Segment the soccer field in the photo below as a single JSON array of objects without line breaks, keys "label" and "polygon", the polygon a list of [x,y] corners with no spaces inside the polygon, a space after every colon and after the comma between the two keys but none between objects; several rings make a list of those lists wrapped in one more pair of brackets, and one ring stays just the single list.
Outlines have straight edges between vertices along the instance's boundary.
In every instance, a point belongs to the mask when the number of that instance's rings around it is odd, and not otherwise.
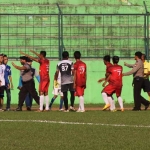
[{"label": "soccer field", "polygon": [[137,112],[133,112],[129,110],[122,112],[119,111],[112,113],[108,111],[94,110],[89,110],[84,113],[71,112],[67,113],[56,111],[44,112],[40,113],[32,111],[30,112],[27,111],[17,112],[12,111],[8,112],[0,112],[0,144],[1,150],[59,150],[59,149],[64,150],[117,150],[121,149],[124,150],[150,150],[150,141],[149,143],[150,135],[150,110]]}]

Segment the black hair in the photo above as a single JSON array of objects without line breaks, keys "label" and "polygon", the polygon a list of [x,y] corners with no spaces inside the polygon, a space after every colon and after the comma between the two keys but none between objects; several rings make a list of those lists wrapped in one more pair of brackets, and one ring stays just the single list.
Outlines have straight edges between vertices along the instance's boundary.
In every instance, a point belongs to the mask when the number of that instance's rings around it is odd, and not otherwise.
[{"label": "black hair", "polygon": [[69,56],[69,55],[68,51],[64,51],[62,54],[63,59],[64,58],[68,58]]},{"label": "black hair", "polygon": [[7,57],[7,55],[3,54],[3,57]]},{"label": "black hair", "polygon": [[147,59],[145,54],[142,54],[144,58],[145,61]]},{"label": "black hair", "polygon": [[139,51],[137,51],[136,53],[135,51],[135,56],[137,56],[140,60],[142,56],[142,53]]},{"label": "black hair", "polygon": [[74,54],[74,58],[76,59],[80,59],[81,58],[81,54],[80,51],[75,51]]},{"label": "black hair", "polygon": [[113,64],[118,64],[119,60],[119,57],[117,56],[113,56],[112,58]]},{"label": "black hair", "polygon": [[20,59],[27,61],[28,59],[28,57],[24,56],[20,56]]},{"label": "black hair", "polygon": [[110,55],[106,55],[103,57],[103,61],[104,60],[108,62],[110,62],[110,57],[111,59]]},{"label": "black hair", "polygon": [[46,51],[40,51],[40,54],[44,57],[46,57]]}]

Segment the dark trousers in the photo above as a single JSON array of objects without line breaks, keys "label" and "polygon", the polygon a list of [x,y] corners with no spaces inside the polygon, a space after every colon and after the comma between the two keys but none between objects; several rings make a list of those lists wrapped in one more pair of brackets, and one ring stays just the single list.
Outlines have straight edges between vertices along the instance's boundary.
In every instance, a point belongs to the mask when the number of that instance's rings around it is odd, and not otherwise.
[{"label": "dark trousers", "polygon": [[18,106],[21,108],[23,105],[25,99],[28,93],[32,94],[31,95],[38,105],[39,105],[39,97],[37,92],[35,88],[35,84],[33,78],[32,80],[25,82],[23,82],[23,85],[19,93],[19,101]]},{"label": "dark trousers", "polygon": [[9,109],[10,108],[11,98],[11,93],[10,89],[8,89],[7,87],[5,88],[7,100],[6,107],[6,109]]},{"label": "dark trousers", "polygon": [[148,102],[146,99],[141,96],[141,91],[143,86],[144,80],[142,77],[136,77],[136,79],[135,77],[133,81],[134,87],[134,105],[135,105],[134,109],[139,109],[137,110],[141,109],[141,104],[143,104],[145,106],[149,104],[149,100]]},{"label": "dark trousers", "polygon": [[32,107],[32,103],[33,99],[30,93],[29,92],[26,96],[25,101],[26,107],[30,107],[31,108]]},{"label": "dark trousers", "polygon": [[[64,102],[65,110],[68,110],[68,92],[66,91],[67,92],[63,92],[63,98]],[[71,98],[70,96],[70,98],[71,106],[74,107],[74,102],[75,98],[74,95],[74,91],[70,91]]]}]

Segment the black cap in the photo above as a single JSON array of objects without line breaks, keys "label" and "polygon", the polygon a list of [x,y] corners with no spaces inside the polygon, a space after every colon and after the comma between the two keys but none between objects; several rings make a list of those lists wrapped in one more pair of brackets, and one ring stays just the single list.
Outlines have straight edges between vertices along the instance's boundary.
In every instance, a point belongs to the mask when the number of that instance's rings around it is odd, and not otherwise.
[{"label": "black cap", "polygon": [[20,59],[25,60],[27,61],[28,57],[24,56],[20,56]]}]

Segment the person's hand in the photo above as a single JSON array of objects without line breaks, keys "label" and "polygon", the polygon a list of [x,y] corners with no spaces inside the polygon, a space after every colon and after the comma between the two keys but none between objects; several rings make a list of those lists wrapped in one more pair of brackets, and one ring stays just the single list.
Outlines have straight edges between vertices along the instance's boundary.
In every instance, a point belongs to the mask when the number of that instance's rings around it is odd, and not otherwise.
[{"label": "person's hand", "polygon": [[101,85],[104,87],[105,87],[107,82],[105,82]]},{"label": "person's hand", "polygon": [[59,87],[59,83],[55,80],[54,81],[54,88],[58,88]]},{"label": "person's hand", "polygon": [[16,68],[16,66],[12,61],[12,65]]},{"label": "person's hand", "polygon": [[100,79],[99,78],[98,83],[100,83],[104,80],[102,79]]},{"label": "person's hand", "polygon": [[21,90],[21,86],[18,86],[17,89]]},{"label": "person's hand", "polygon": [[128,63],[124,62],[124,66],[127,66],[127,64]]},{"label": "person's hand", "polygon": [[12,84],[10,86],[11,91],[12,90],[14,89],[14,88]]}]

